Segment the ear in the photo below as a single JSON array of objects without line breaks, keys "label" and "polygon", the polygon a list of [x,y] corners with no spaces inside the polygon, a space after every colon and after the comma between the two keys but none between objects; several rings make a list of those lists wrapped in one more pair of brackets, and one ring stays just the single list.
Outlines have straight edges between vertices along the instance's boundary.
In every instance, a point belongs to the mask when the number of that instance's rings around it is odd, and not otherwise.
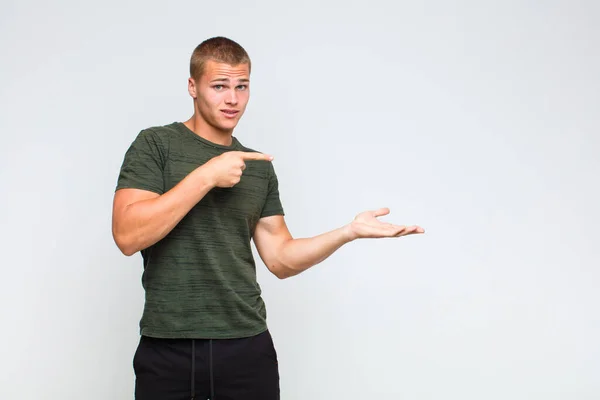
[{"label": "ear", "polygon": [[193,99],[196,99],[197,97],[197,90],[196,83],[194,79],[190,77],[188,80],[188,91],[190,95]]}]

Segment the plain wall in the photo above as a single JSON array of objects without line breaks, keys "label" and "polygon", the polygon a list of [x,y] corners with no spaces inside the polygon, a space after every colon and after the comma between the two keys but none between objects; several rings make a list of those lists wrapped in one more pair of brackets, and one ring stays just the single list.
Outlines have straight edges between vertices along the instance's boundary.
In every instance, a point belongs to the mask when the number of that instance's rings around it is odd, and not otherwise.
[{"label": "plain wall", "polygon": [[270,275],[257,257],[258,273],[279,358],[283,399],[342,399],[579,400],[600,398],[599,192],[600,154],[600,5],[594,1],[349,1],[260,2],[64,1],[2,1],[0,14],[1,254],[0,400],[133,399],[132,357],[138,340],[138,325],[143,303],[141,256],[123,257],[113,242],[110,229],[112,197],[124,152],[141,128],[189,119],[193,106],[187,90],[189,56],[196,45],[210,36],[225,35],[243,44],[253,60],[251,101],[235,135],[246,145],[274,155],[288,225],[296,237],[312,236],[346,224],[360,211],[388,206],[393,212],[383,220],[424,226],[425,236],[352,242],[319,266],[283,282]]}]

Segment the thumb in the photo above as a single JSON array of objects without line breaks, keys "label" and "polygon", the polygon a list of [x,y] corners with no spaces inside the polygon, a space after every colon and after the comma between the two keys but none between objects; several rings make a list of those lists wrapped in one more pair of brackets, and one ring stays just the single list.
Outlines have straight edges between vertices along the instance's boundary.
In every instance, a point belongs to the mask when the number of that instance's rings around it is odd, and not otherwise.
[{"label": "thumb", "polygon": [[390,213],[390,212],[389,208],[381,208],[374,211],[373,210],[373,215],[376,217],[378,217],[386,215]]}]

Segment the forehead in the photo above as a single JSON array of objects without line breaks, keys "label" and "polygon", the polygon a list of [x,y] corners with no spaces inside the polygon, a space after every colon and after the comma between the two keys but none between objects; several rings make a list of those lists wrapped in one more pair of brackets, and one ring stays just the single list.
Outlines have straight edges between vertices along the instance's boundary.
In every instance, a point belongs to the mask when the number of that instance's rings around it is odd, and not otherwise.
[{"label": "forehead", "polygon": [[208,60],[205,65],[204,72],[203,76],[210,80],[221,77],[223,78],[242,79],[248,79],[250,72],[249,68],[249,64],[245,63],[246,64],[231,65],[226,63],[222,63],[216,62],[212,60]]}]

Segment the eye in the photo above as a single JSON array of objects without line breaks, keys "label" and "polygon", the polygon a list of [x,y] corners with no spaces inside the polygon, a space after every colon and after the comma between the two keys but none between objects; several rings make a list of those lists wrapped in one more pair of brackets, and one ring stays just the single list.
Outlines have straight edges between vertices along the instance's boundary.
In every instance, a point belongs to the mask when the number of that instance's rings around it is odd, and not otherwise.
[{"label": "eye", "polygon": [[247,87],[249,86],[245,85],[241,85],[237,86],[237,89],[242,91],[247,90]]},{"label": "eye", "polygon": [[214,85],[213,88],[218,91],[222,90],[225,87],[222,85]]}]

